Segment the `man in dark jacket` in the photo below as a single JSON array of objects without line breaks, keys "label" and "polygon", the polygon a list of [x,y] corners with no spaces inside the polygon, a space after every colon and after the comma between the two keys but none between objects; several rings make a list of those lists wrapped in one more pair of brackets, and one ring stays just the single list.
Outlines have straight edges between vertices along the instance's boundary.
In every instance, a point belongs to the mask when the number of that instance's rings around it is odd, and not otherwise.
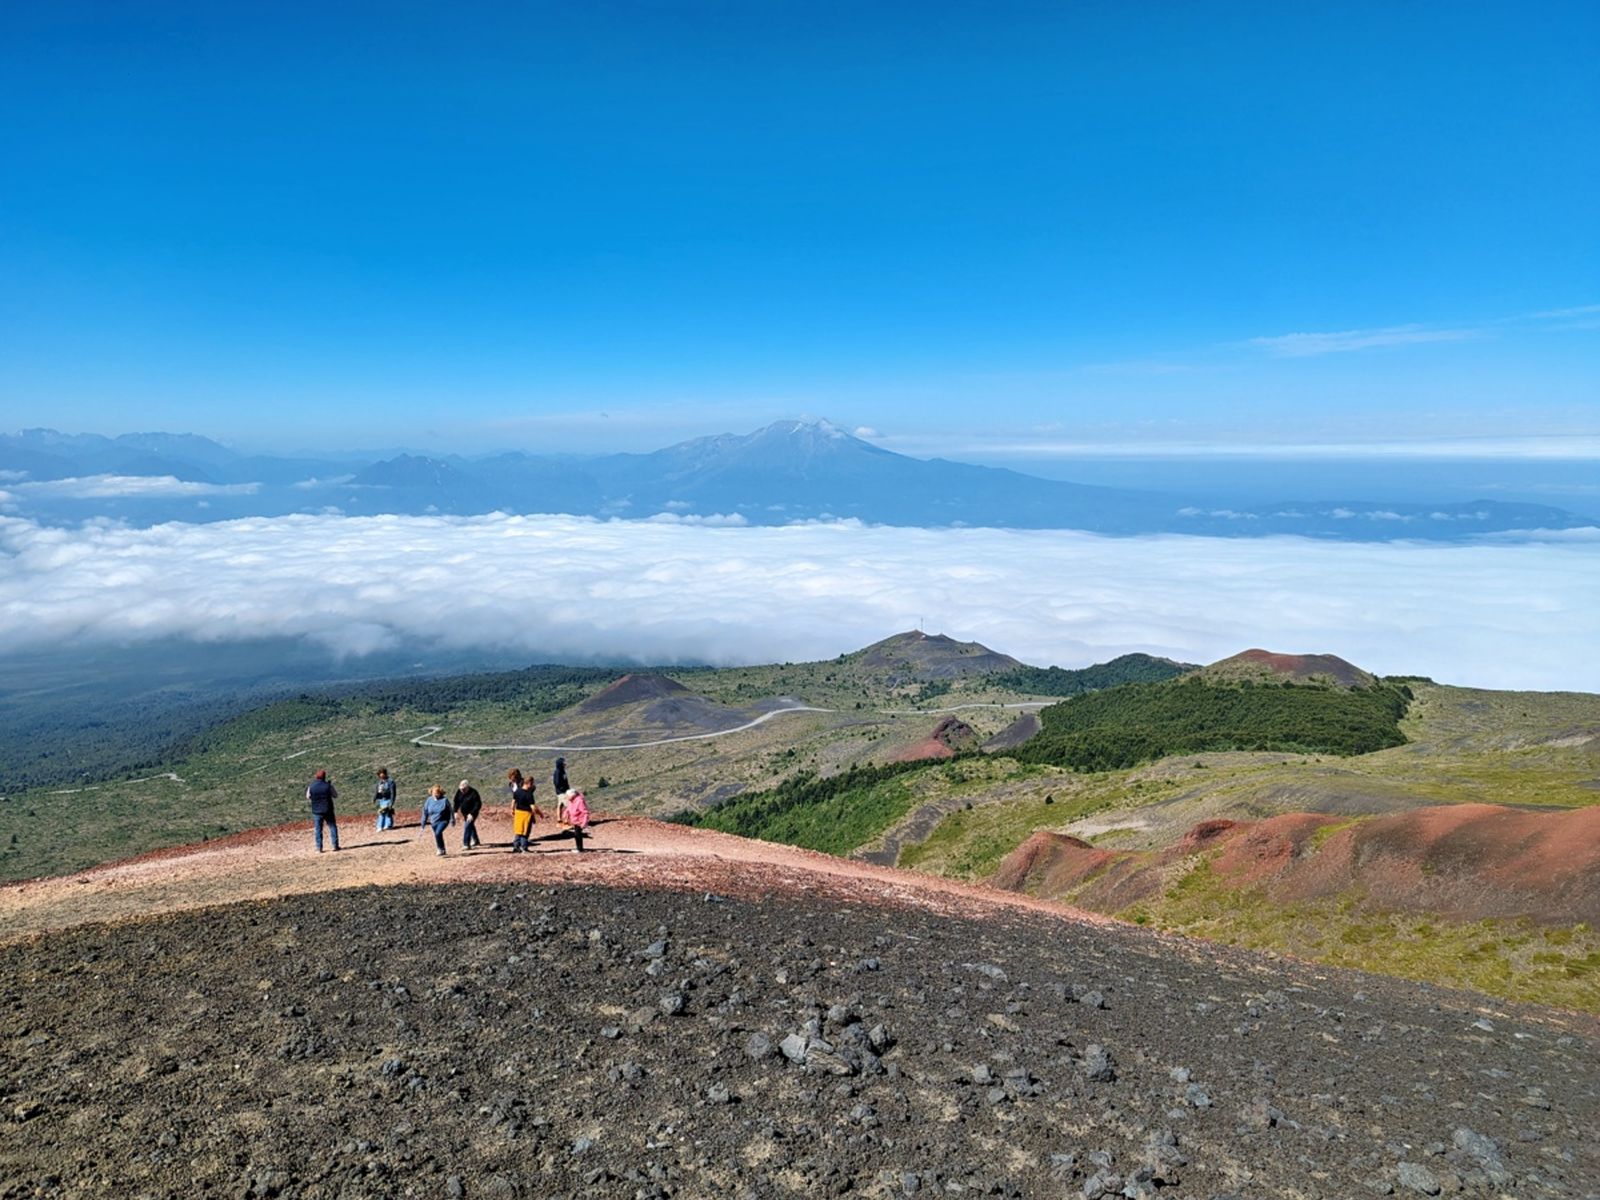
[{"label": "man in dark jacket", "polygon": [[306,792],[314,820],[315,843],[318,853],[323,851],[323,827],[325,823],[331,833],[332,847],[336,853],[339,849],[339,838],[334,806],[337,793],[324,770],[319,769]]},{"label": "man in dark jacket", "polygon": [[482,802],[480,793],[470,785],[468,780],[463,779],[459,783],[458,788],[453,798],[452,803],[455,814],[462,819],[463,827],[463,849],[467,850],[476,845],[481,845],[481,838],[476,827],[476,822],[481,810]]}]

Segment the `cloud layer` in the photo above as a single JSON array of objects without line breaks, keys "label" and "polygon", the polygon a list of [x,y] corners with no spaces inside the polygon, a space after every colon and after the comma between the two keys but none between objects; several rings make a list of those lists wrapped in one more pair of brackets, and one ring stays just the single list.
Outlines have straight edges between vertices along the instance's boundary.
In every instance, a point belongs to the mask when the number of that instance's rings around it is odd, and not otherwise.
[{"label": "cloud layer", "polygon": [[1518,545],[1335,544],[1291,538],[1240,540],[1171,536],[1117,539],[1064,531],[924,530],[826,523],[768,528],[496,514],[478,518],[301,516],[135,529],[103,521],[68,530],[0,516],[0,651],[87,642],[127,642],[176,635],[204,642],[263,636],[305,637],[343,655],[414,644],[505,649],[508,665],[563,656],[730,663],[828,658],[912,626],[978,640],[1033,663],[1078,666],[1135,649],[1206,662],[1251,646],[1338,654],[1381,673],[1420,673],[1477,686],[1600,689],[1600,540],[1573,537]]},{"label": "cloud layer", "polygon": [[256,494],[262,486],[258,483],[221,484],[182,480],[170,475],[158,476],[100,474],[96,475],[14,484],[16,490],[31,495],[70,499],[129,498],[171,498],[243,495]]}]

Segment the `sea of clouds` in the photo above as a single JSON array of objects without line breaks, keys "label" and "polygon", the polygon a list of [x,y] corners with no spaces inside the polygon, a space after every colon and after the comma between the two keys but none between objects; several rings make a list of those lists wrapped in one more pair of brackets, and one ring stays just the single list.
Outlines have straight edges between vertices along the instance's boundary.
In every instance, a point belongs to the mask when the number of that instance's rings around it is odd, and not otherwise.
[{"label": "sea of clouds", "polygon": [[128,642],[179,635],[201,642],[273,636],[308,638],[340,656],[410,646],[504,649],[508,666],[567,658],[727,664],[829,658],[913,626],[975,640],[1033,663],[1078,666],[1136,650],[1204,663],[1250,647],[1337,654],[1380,673],[1422,673],[1449,682],[1490,687],[1600,690],[1600,533],[1590,531],[1503,544],[1331,543],[1296,538],[1104,537],[1074,532],[874,527],[847,521],[767,528],[683,520],[610,521],[562,516],[348,517],[333,514],[133,528],[106,521],[63,529],[0,515],[0,651]]}]

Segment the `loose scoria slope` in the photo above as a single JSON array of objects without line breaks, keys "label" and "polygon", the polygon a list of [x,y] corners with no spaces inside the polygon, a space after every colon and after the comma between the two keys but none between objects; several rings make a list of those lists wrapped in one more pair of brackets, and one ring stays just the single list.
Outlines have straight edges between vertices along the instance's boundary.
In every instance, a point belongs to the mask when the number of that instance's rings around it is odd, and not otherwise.
[{"label": "loose scoria slope", "polygon": [[[1592,1197],[1600,1179],[1600,1065],[1593,1024],[1542,1010],[1490,1011],[1465,994],[1288,963],[1073,918],[1032,902],[690,830],[651,842],[645,822],[607,822],[596,836],[612,853],[436,858],[411,829],[319,860],[293,830],[297,881],[325,868],[348,885],[361,879],[478,880],[433,886],[352,887],[48,933],[0,947],[1,1195],[416,1197],[940,1195],[1190,1197],[1350,1197],[1384,1191],[1530,1197]],[[112,896],[124,883],[183,895],[182,868],[202,870],[206,851],[8,892],[13,917],[65,887]],[[267,860],[289,845],[285,832],[251,847]]]}]

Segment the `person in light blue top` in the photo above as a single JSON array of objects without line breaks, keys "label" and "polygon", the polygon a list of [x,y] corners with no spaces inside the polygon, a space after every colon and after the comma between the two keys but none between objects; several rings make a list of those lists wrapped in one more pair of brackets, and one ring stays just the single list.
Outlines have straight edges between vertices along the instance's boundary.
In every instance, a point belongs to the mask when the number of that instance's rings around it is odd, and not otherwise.
[{"label": "person in light blue top", "polygon": [[443,788],[435,784],[431,789],[422,809],[421,824],[432,829],[435,839],[437,856],[446,855],[444,832],[453,822],[454,817],[450,800],[445,796]]},{"label": "person in light blue top", "polygon": [[381,831],[392,829],[394,825],[397,796],[397,783],[390,777],[386,768],[380,768],[377,772],[376,782],[374,788],[374,802],[377,809],[376,830]]}]

